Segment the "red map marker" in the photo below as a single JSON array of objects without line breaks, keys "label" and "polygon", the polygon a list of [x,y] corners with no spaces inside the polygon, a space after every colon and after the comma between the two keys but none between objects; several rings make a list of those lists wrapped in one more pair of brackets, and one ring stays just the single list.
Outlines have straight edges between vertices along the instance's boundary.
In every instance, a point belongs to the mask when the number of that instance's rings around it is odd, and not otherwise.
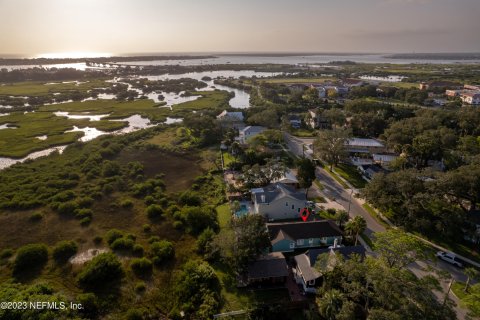
[{"label": "red map marker", "polygon": [[303,208],[300,213],[300,215],[303,221],[306,222],[310,214],[310,210],[309,212],[308,208]]}]

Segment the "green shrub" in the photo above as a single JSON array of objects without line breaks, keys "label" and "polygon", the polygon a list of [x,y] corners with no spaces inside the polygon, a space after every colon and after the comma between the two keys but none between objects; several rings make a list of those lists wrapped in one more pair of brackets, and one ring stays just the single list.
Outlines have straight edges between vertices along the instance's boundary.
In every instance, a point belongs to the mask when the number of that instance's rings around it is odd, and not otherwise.
[{"label": "green shrub", "polygon": [[103,242],[103,238],[100,236],[95,236],[93,240],[93,242],[97,245],[101,244]]},{"label": "green shrub", "polygon": [[105,184],[102,189],[102,192],[107,195],[112,193],[114,191],[114,187],[110,184]]},{"label": "green shrub", "polygon": [[43,219],[44,216],[43,213],[39,212],[35,212],[34,214],[33,212],[31,216],[30,216],[29,220],[33,222],[37,222]]},{"label": "green shrub", "polygon": [[136,241],[136,237],[137,238],[135,234],[130,233],[128,234],[127,234],[125,238],[135,241]]},{"label": "green shrub", "polygon": [[135,283],[135,292],[140,293],[144,292],[146,290],[146,286],[144,282],[142,281]]},{"label": "green shrub", "polygon": [[81,227],[82,226],[88,226],[91,222],[92,218],[91,220],[91,217],[86,217],[80,220]]},{"label": "green shrub", "polygon": [[156,219],[162,216],[163,212],[163,210],[160,205],[152,204],[148,206],[146,210],[148,218],[151,219]]},{"label": "green shrub", "polygon": [[165,240],[162,240],[158,242],[154,242],[151,246],[151,249],[154,262],[158,265],[161,264],[170,259],[173,258],[175,253],[173,244],[169,241]]},{"label": "green shrub", "polygon": [[120,204],[121,207],[126,209],[130,209],[132,208],[134,204],[132,200],[129,199],[125,199],[121,201]]},{"label": "green shrub", "polygon": [[79,275],[77,280],[82,288],[94,290],[107,287],[112,284],[118,283],[124,277],[124,271],[120,262],[114,253],[102,253],[93,258],[90,262],[88,262]]},{"label": "green shrub", "polygon": [[13,270],[15,274],[25,271],[42,269],[48,260],[48,247],[44,244],[28,244],[18,249],[16,257],[14,263]]},{"label": "green shrub", "polygon": [[115,240],[110,246],[111,249],[117,251],[130,251],[132,250],[134,245],[134,241],[130,239],[123,238],[119,238]]},{"label": "green shrub", "polygon": [[61,241],[57,243],[53,249],[52,254],[55,261],[60,264],[63,264],[67,262],[69,258],[76,254],[78,250],[78,246],[75,241]]},{"label": "green shrub", "polygon": [[144,253],[144,249],[142,245],[138,244],[135,244],[132,251],[133,255],[137,256],[142,257]]},{"label": "green shrub", "polygon": [[153,244],[155,242],[159,242],[160,240],[159,236],[151,236],[148,240],[149,244]]},{"label": "green shrub", "polygon": [[175,221],[174,220],[173,227],[178,230],[182,230],[184,228],[184,224],[180,221]]},{"label": "green shrub", "polygon": [[57,210],[60,214],[65,215],[73,215],[78,208],[78,203],[74,201],[70,201],[68,202],[60,203],[57,208]]},{"label": "green shrub", "polygon": [[79,209],[75,210],[75,218],[79,219],[83,219],[83,218],[87,217],[91,218],[93,214],[93,211],[91,209],[85,208],[81,208],[83,209]]},{"label": "green shrub", "polygon": [[111,229],[106,233],[105,238],[108,244],[111,245],[115,240],[123,237],[124,235],[125,234],[121,231],[117,229]]},{"label": "green shrub", "polygon": [[192,206],[197,206],[201,205],[201,201],[202,203],[200,196],[195,192],[190,191],[186,191],[182,193],[179,198],[179,202],[183,205]]},{"label": "green shrub", "polygon": [[136,309],[129,309],[126,314],[125,316],[125,320],[142,320],[144,319],[143,312],[142,310]]},{"label": "green shrub", "polygon": [[131,268],[134,273],[139,277],[147,277],[151,275],[153,269],[153,265],[151,261],[149,259],[145,258],[136,258],[138,259],[133,259],[131,263]]},{"label": "green shrub", "polygon": [[9,248],[5,249],[0,252],[0,259],[7,259],[13,256],[14,252],[14,250]]},{"label": "green shrub", "polygon": [[86,196],[78,199],[77,198],[77,202],[80,208],[86,208],[90,207],[93,203],[94,201],[92,197]]},{"label": "green shrub", "polygon": [[202,254],[206,252],[207,246],[212,240],[215,235],[215,233],[211,228],[207,228],[200,234],[198,238],[196,244],[198,253],[202,253]]},{"label": "green shrub", "polygon": [[148,224],[144,224],[143,226],[143,230],[145,233],[149,233],[151,230],[151,226]]},{"label": "green shrub", "polygon": [[144,200],[144,201],[146,205],[150,205],[155,203],[155,200],[153,196],[149,195],[145,197]]},{"label": "green shrub", "polygon": [[76,300],[77,302],[81,304],[83,308],[80,312],[85,315],[89,318],[95,318],[98,314],[99,308],[99,304],[97,300],[98,300],[95,294],[91,293],[85,293],[77,295]]}]

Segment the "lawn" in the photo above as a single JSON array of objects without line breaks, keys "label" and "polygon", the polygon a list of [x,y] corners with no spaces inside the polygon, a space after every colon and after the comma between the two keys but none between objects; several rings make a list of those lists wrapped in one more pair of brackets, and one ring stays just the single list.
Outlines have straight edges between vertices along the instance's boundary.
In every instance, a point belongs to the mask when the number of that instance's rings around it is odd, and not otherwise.
[{"label": "lawn", "polygon": [[330,166],[328,165],[323,165],[323,167],[325,170],[327,172],[343,187],[346,189],[350,188],[349,187],[335,172],[331,171],[330,170]]},{"label": "lawn", "polygon": [[224,163],[225,167],[226,167],[233,162],[235,162],[235,158],[228,152],[222,152],[223,154]]},{"label": "lawn", "polygon": [[292,129],[291,135],[298,137],[315,137],[316,135],[316,131],[312,130],[302,129]]},{"label": "lawn", "polygon": [[339,165],[335,167],[335,169],[336,173],[346,180],[353,186],[359,189],[364,188],[367,183],[367,182],[361,175],[358,171],[355,166],[347,164],[339,164]]},{"label": "lawn", "polygon": [[365,203],[362,206],[375,220],[386,228],[390,228],[390,226],[382,217],[378,215],[377,211],[370,206],[369,204]]},{"label": "lawn", "polygon": [[466,293],[464,290],[466,284],[462,282],[454,282],[452,286],[452,290],[455,294],[460,300],[461,305],[469,310],[469,315],[475,317],[480,317],[480,285],[478,284],[470,287],[469,292]]},{"label": "lawn", "polygon": [[219,225],[222,230],[225,229],[229,228],[230,221],[232,215],[229,203],[226,203],[221,205],[216,208],[217,212],[218,222],[219,220]]}]

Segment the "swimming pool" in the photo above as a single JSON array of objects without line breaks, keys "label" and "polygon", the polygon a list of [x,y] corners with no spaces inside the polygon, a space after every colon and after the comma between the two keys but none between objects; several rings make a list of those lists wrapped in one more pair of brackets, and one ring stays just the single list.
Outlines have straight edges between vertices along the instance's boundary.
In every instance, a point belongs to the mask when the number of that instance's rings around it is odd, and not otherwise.
[{"label": "swimming pool", "polygon": [[246,206],[248,205],[242,204],[241,206],[240,204],[240,209],[234,213],[237,218],[242,217],[248,215],[249,211],[248,207]]}]

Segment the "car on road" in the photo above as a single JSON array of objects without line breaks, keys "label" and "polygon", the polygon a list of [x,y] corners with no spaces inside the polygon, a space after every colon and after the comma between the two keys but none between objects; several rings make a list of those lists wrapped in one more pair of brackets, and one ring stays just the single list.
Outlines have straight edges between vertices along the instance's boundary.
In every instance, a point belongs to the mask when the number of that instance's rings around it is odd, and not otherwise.
[{"label": "car on road", "polygon": [[457,260],[455,254],[451,253],[447,253],[442,251],[438,251],[435,256],[442,260],[455,266],[460,268],[463,267],[463,264]]}]

